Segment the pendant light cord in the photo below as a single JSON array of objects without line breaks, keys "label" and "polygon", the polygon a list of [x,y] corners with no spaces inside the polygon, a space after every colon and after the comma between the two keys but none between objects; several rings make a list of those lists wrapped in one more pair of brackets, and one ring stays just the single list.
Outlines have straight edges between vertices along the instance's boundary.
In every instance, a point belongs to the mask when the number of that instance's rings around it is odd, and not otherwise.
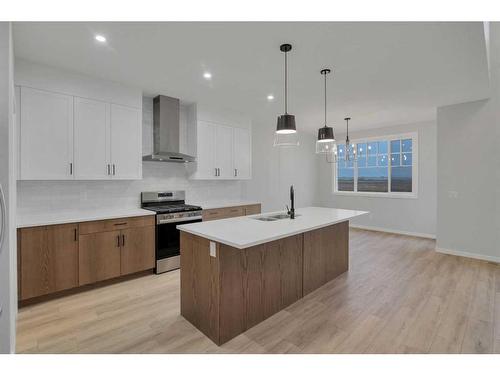
[{"label": "pendant light cord", "polygon": [[287,52],[284,53],[285,57],[285,114],[287,114]]},{"label": "pendant light cord", "polygon": [[326,74],[324,74],[324,117],[325,127],[327,127],[327,89]]}]

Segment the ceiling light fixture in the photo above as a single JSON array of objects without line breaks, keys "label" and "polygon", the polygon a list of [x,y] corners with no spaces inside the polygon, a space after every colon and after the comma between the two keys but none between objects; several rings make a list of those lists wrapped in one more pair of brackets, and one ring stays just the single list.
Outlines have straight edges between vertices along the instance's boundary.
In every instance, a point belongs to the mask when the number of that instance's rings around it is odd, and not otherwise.
[{"label": "ceiling light fixture", "polygon": [[104,43],[106,42],[106,38],[102,35],[97,35],[95,36],[95,40],[97,40],[99,42]]},{"label": "ceiling light fixture", "polygon": [[275,96],[271,94],[267,96],[267,100],[269,101],[273,101],[275,97],[273,97]]},{"label": "ceiling light fixture", "polygon": [[331,73],[331,69],[324,69],[319,72],[324,76],[324,126],[318,129],[318,135],[316,143],[316,153],[331,154],[336,158],[336,144],[332,127],[327,126],[327,82],[326,78],[327,74]]},{"label": "ceiling light fixture", "polygon": [[212,78],[212,74],[209,72],[205,72],[203,75],[204,78],[208,80],[210,80]]},{"label": "ceiling light fixture", "polygon": [[292,48],[291,44],[282,44],[280,47],[280,51],[284,53],[284,114],[279,116],[277,120],[277,125],[275,133],[274,146],[297,146],[299,143],[296,129],[295,116],[287,113],[287,91],[288,87],[287,76],[287,54]]}]

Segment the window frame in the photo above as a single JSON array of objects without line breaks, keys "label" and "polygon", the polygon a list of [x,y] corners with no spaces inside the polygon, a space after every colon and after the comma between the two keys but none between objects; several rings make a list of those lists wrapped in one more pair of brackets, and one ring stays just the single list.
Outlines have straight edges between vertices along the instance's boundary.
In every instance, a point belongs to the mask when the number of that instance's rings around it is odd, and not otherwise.
[{"label": "window frame", "polygon": [[[353,139],[349,142],[352,144],[356,144],[356,149],[358,143],[365,143],[377,141],[388,141],[388,150],[387,154],[388,158],[388,192],[357,192],[358,176],[358,171],[357,164],[355,164],[354,171],[354,191],[339,191],[337,178],[338,172],[338,163],[332,163],[332,194],[342,196],[358,196],[371,197],[394,198],[399,198],[414,199],[418,198],[418,172],[419,168],[418,157],[418,132],[411,132],[407,133],[403,133],[371,137],[364,137]],[[405,139],[412,139],[412,192],[391,192],[391,181],[392,165],[390,143],[394,140],[402,140]]]}]

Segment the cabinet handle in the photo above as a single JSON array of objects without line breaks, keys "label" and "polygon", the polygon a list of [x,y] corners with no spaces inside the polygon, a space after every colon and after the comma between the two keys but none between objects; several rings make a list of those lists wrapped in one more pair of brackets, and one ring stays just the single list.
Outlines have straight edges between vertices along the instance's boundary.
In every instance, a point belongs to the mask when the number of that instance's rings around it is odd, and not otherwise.
[{"label": "cabinet handle", "polygon": [[74,232],[74,240],[76,243],[77,239],[77,230],[75,227]]},{"label": "cabinet handle", "polygon": [[109,176],[111,174],[110,169],[110,164],[107,164],[107,172]]},{"label": "cabinet handle", "polygon": [[70,166],[70,175],[73,175],[73,164],[71,161]]},{"label": "cabinet handle", "polygon": [[238,175],[238,171],[235,167],[234,172],[234,176],[237,177]]},{"label": "cabinet handle", "polygon": [[122,247],[126,246],[125,245],[125,235],[122,235]]},{"label": "cabinet handle", "polygon": [[214,168],[215,177],[217,177],[217,168]]},{"label": "cabinet handle", "polygon": [[113,174],[114,176],[116,171],[115,164],[113,164],[113,165]]},{"label": "cabinet handle", "polygon": [[125,225],[128,223],[126,222],[119,222],[121,223],[116,223],[113,225],[118,226]]},{"label": "cabinet handle", "polygon": [[120,247],[120,235],[117,235],[117,247]]}]

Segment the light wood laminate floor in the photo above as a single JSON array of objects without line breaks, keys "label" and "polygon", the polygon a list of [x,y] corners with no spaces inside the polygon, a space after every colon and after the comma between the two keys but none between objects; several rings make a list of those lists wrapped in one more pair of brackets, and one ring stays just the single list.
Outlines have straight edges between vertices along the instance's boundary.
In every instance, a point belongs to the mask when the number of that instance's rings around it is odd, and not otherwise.
[{"label": "light wood laminate floor", "polygon": [[346,273],[219,348],[179,315],[179,271],[158,275],[150,275],[19,309],[17,351],[25,353],[289,353],[500,353],[500,265],[436,253],[434,240],[351,229],[350,256],[350,270]]}]

